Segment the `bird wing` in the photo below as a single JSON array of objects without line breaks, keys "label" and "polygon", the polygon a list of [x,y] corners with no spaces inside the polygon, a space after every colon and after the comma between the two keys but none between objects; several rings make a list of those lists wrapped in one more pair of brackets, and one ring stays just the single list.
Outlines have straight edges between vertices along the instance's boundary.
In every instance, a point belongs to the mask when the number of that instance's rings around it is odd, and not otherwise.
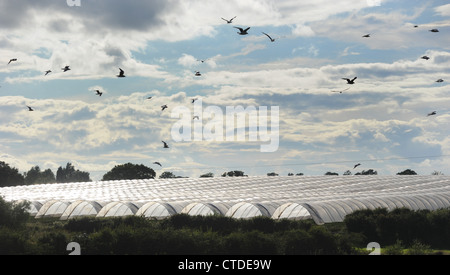
[{"label": "bird wing", "polygon": [[270,39],[272,39],[271,36],[264,32],[261,32],[268,37]]},{"label": "bird wing", "polygon": [[248,28],[243,31],[246,32],[252,27],[248,27]]},{"label": "bird wing", "polygon": [[238,27],[233,27],[237,29],[238,29],[242,32],[244,32],[243,28]]}]

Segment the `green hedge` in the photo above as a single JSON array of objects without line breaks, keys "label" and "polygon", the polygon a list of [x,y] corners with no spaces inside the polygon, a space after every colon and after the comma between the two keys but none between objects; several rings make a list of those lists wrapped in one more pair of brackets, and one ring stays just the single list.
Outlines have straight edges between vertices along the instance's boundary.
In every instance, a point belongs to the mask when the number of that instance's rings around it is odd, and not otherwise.
[{"label": "green hedge", "polygon": [[446,209],[433,211],[425,210],[414,211],[409,209],[401,208],[389,212],[385,209],[369,210],[358,211],[346,216],[344,222],[348,231],[352,233],[360,233],[365,237],[363,242],[367,243],[372,241],[377,242],[385,246],[390,246],[394,245],[399,241],[406,246],[410,246],[419,242],[436,248],[447,249],[450,247],[450,210]]},{"label": "green hedge", "polygon": [[343,223],[327,224],[322,226],[316,225],[313,221],[275,220],[265,217],[258,217],[246,220],[241,220],[220,216],[190,216],[183,214],[175,215],[163,220],[152,220],[141,217],[131,216],[120,218],[82,218],[65,221],[54,219],[33,219],[26,214],[26,205],[13,205],[0,200],[0,254],[59,254],[66,255],[70,253],[66,249],[68,243],[75,242],[80,244],[82,254],[121,255],[166,255],[282,255],[299,254],[303,255],[358,254],[367,254],[365,248],[369,242],[378,242],[387,254],[418,254],[427,252],[433,249],[450,249],[450,210],[426,211],[414,211],[406,209],[399,209],[389,212],[385,209],[357,211],[346,217]]}]

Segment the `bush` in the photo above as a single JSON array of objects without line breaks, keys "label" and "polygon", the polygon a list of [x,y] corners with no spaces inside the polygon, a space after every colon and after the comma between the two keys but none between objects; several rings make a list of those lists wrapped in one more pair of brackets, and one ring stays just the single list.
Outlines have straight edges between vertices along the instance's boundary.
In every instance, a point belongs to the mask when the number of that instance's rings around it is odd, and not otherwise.
[{"label": "bush", "polygon": [[27,210],[29,208],[30,204],[26,202],[15,204],[10,202],[6,202],[1,196],[0,199],[0,227],[4,226],[11,228],[17,228],[23,226],[30,216]]},{"label": "bush", "polygon": [[416,240],[415,239],[411,246],[407,251],[407,254],[410,255],[429,255],[432,253],[431,249],[429,245],[422,244],[420,241]]}]

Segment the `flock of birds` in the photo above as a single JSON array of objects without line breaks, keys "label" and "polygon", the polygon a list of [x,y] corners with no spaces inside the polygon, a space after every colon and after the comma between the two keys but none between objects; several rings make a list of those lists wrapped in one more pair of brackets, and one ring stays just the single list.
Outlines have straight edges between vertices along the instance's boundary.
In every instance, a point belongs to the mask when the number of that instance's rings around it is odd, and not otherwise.
[{"label": "flock of birds", "polygon": [[[239,30],[238,34],[242,36],[249,34],[250,27],[245,28],[233,26]],[[341,78],[346,81],[348,85],[354,85],[358,77],[351,78]],[[125,73],[123,69],[119,68],[119,74],[115,76],[119,78],[124,78],[126,77]],[[234,20],[237,16],[230,19],[220,18],[228,24],[232,24]],[[271,42],[275,42],[276,40],[268,34],[264,32],[262,32]],[[332,92],[341,94],[350,89],[351,88],[347,88],[343,90],[333,90]],[[71,70],[70,66],[66,66],[61,68],[62,72],[66,72]],[[162,141],[164,150],[170,148],[167,142]],[[16,58],[9,59],[8,66],[13,62],[17,62],[19,60]],[[95,90],[97,96],[101,97],[104,93],[99,90]],[[427,114],[427,117],[437,115],[437,111],[434,111]],[[198,77],[202,76],[201,71],[195,71],[195,76]],[[428,31],[435,33],[439,33],[439,29],[432,29]],[[169,105],[162,105],[161,110],[163,111],[167,109]],[[366,38],[371,38],[371,34],[366,34],[361,37]],[[28,111],[32,112],[35,110],[31,107],[27,105]],[[46,76],[53,72],[50,70],[45,71],[45,76]],[[427,56],[422,56],[421,59],[428,60],[431,58]],[[435,82],[440,83],[444,82],[444,79],[439,79]],[[353,170],[362,165],[359,163],[354,166]],[[155,162],[153,164],[161,166],[163,165],[159,162]],[[202,63],[206,62],[207,60],[196,60]],[[192,104],[198,99],[194,98],[191,102]],[[199,119],[199,116],[194,116],[193,119]],[[414,25],[414,28],[418,28],[418,25]],[[151,96],[147,98],[149,100],[153,98]]]}]

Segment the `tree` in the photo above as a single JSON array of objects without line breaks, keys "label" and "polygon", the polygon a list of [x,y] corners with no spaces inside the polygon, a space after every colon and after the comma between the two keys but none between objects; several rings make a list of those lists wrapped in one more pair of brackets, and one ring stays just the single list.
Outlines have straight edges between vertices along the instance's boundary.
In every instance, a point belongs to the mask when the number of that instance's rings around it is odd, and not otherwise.
[{"label": "tree", "polygon": [[222,177],[241,177],[248,176],[243,173],[245,172],[239,171],[231,171],[227,172],[224,172],[222,175]]},{"label": "tree", "polygon": [[24,185],[24,176],[19,173],[18,169],[10,167],[9,164],[6,163],[2,161],[0,161],[0,187],[6,187]]},{"label": "tree", "polygon": [[355,175],[376,175],[378,174],[377,171],[372,170],[374,169],[368,169],[370,170],[365,171],[367,170],[364,170],[361,172],[356,173]]},{"label": "tree", "polygon": [[326,172],[325,175],[330,176],[328,175],[338,176],[339,174],[335,172]]},{"label": "tree", "polygon": [[181,176],[177,176],[171,172],[167,171],[165,172],[163,172],[160,176],[159,178],[161,179],[176,178],[184,178]]},{"label": "tree", "polygon": [[[298,174],[295,174],[295,176],[302,176],[305,174],[301,173],[296,173]],[[294,174],[294,173],[288,173],[288,176],[294,176]]]},{"label": "tree", "polygon": [[199,177],[201,178],[210,178],[214,177],[214,174],[211,172],[204,174]]},{"label": "tree", "polygon": [[440,171],[436,171],[436,170],[432,172],[431,175],[440,176],[441,175],[445,175]]},{"label": "tree", "polygon": [[103,181],[118,180],[122,180],[143,179],[153,179],[157,176],[153,169],[143,165],[143,164],[139,165],[130,163],[125,163],[127,164],[119,165],[115,166],[112,170],[106,173],[103,177]]},{"label": "tree", "polygon": [[11,228],[17,228],[24,224],[29,218],[29,214],[27,210],[30,206],[29,202],[14,203],[5,201],[0,195],[0,230],[3,226]]},{"label": "tree", "polygon": [[416,175],[418,174],[414,171],[410,169],[407,169],[401,172],[398,172],[397,175]]},{"label": "tree", "polygon": [[346,171],[342,174],[346,176],[348,175],[352,175],[352,172],[349,170]]},{"label": "tree", "polygon": [[82,182],[88,182],[93,181],[90,179],[90,175],[88,172],[84,172],[79,170],[75,170],[74,166],[70,163],[67,163],[66,167],[65,168],[59,167],[57,171],[56,177],[56,181],[59,183],[63,183]]},{"label": "tree", "polygon": [[29,171],[24,174],[25,176],[25,184],[29,185],[34,184],[40,184],[55,183],[56,179],[54,173],[49,169],[48,169],[43,172],[42,173],[39,166],[34,166],[36,167],[32,167]]}]

